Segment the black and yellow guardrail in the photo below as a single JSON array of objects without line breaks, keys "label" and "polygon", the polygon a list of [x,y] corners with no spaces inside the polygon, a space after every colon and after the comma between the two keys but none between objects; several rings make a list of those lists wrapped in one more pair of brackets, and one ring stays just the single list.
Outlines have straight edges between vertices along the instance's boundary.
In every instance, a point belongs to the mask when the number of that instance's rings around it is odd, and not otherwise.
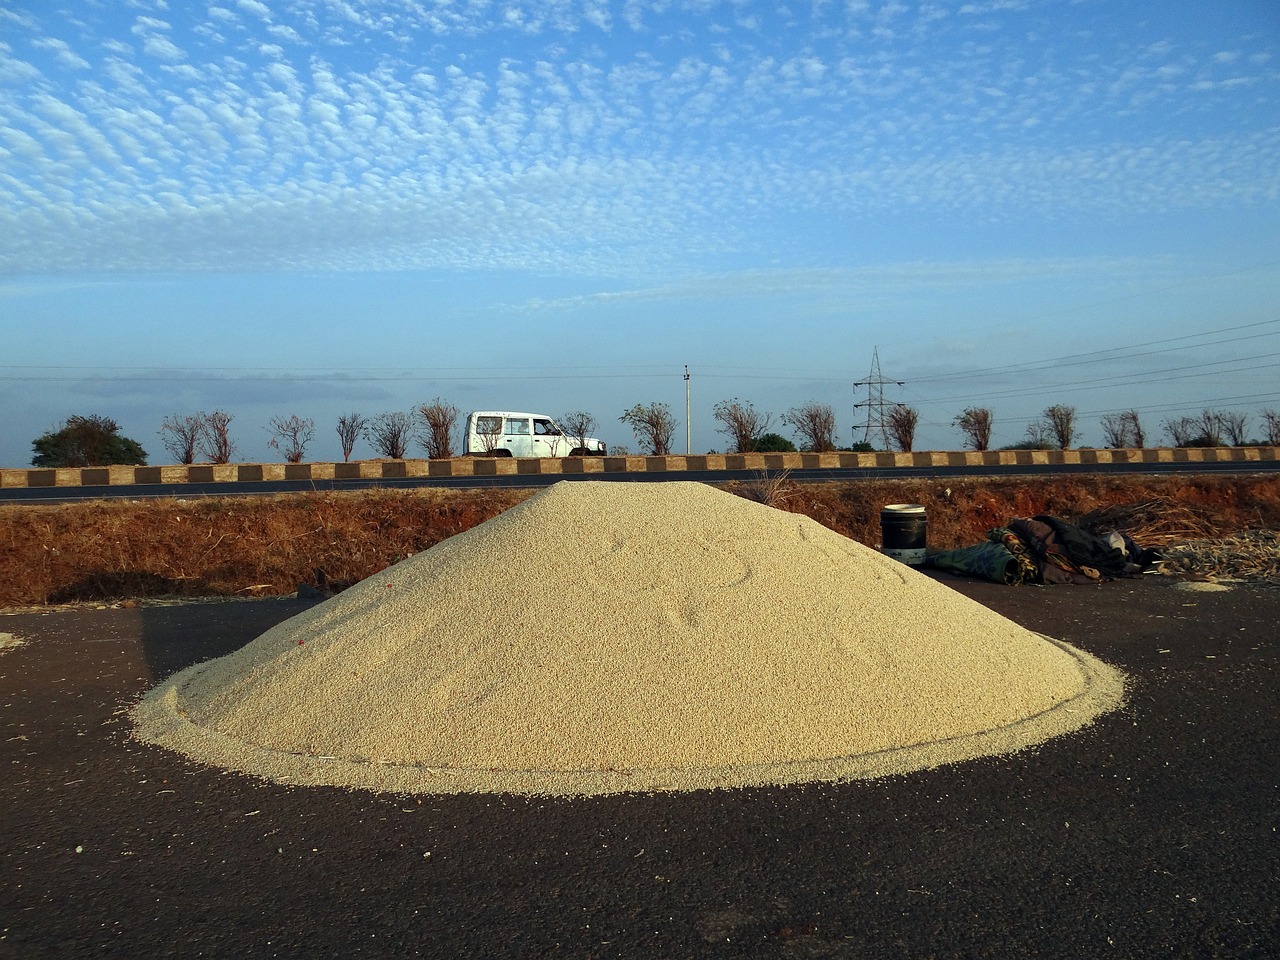
[{"label": "black and yellow guardrail", "polygon": [[949,467],[1212,463],[1240,463],[1276,461],[1279,448],[1270,446],[1238,447],[966,451],[935,451],[904,453],[778,453],[540,458],[461,457],[448,459],[367,460],[346,462],[194,464],[190,465],[124,466],[43,469],[0,469],[0,488],[20,488],[343,479],[400,479],[414,477],[472,477],[493,476],[603,474],[627,472],[832,470],[853,470],[873,468],[945,468]]}]

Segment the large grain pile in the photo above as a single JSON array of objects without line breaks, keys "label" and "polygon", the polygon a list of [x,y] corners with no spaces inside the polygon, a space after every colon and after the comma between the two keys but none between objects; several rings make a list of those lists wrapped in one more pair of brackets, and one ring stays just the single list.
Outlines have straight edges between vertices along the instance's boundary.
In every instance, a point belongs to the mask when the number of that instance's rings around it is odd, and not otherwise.
[{"label": "large grain pile", "polygon": [[1032,633],[947,588],[811,521],[693,483],[577,482],[559,483],[498,517],[383,572],[279,625],[232,655],[186,669],[152,691],[135,710],[141,736],[205,762],[292,783],[341,785],[402,792],[485,791],[566,794],[694,788],[869,777],[1015,749],[1079,727],[1121,702],[1121,675],[1085,653]]}]

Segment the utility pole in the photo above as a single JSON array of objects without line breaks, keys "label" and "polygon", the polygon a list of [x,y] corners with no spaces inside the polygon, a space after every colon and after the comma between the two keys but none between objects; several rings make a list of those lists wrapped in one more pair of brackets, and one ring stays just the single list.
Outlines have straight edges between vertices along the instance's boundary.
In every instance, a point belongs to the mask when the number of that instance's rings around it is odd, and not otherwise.
[{"label": "utility pole", "polygon": [[690,382],[690,374],[688,365],[685,365],[684,379],[686,388],[686,454],[691,456],[691,405]]},{"label": "utility pole", "polygon": [[866,419],[864,425],[864,442],[874,445],[873,438],[879,441],[879,449],[888,449],[889,445],[883,389],[886,384],[894,384],[900,387],[906,383],[884,378],[881,373],[877,346],[873,350],[872,368],[868,378],[853,384],[855,391],[862,387],[867,387],[867,401],[854,404],[854,410],[866,407]]}]

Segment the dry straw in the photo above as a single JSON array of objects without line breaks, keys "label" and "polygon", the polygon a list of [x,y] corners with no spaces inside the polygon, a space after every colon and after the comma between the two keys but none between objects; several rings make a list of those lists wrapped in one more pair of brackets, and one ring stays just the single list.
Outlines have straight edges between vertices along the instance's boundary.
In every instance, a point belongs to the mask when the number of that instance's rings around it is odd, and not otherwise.
[{"label": "dry straw", "polygon": [[772,509],[695,483],[637,483],[561,482],[498,517],[384,571],[269,631],[234,654],[184,670],[151,692],[135,710],[140,736],[208,763],[289,783],[326,784],[399,792],[510,792],[536,794],[593,794],[875,777],[1023,747],[1078,728],[1122,701],[1123,683],[1118,672],[1083,652],[1038,636],[906,567],[800,516]]}]

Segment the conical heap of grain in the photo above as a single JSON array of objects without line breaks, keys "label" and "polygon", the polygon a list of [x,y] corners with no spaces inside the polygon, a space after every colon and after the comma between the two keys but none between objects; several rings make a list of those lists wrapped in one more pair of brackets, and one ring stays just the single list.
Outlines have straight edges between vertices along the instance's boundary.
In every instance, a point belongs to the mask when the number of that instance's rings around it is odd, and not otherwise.
[{"label": "conical heap of grain", "polygon": [[1085,654],[1032,633],[912,570],[798,515],[771,509],[696,483],[561,482],[492,520],[400,563],[276,627],[228,657],[187,669],[153,691],[136,710],[142,735],[201,760],[290,782],[335,784],[402,791],[596,793],[870,776],[1015,749],[1082,725],[1121,699],[1119,674]]}]

